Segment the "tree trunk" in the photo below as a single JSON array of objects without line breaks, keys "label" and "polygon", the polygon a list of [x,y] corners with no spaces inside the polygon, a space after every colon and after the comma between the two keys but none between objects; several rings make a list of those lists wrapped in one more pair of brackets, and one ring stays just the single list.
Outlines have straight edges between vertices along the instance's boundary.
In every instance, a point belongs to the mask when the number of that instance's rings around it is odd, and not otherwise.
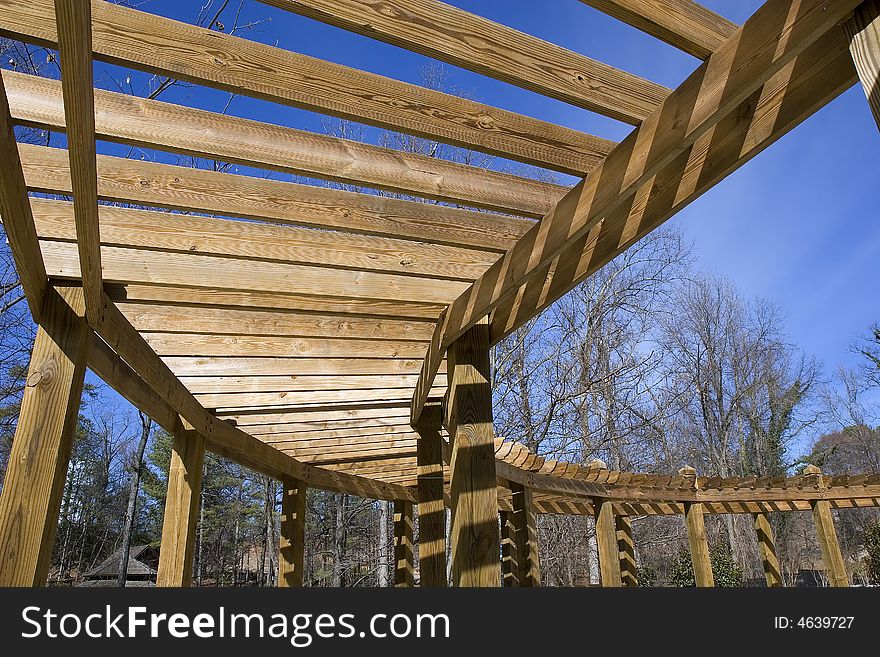
[{"label": "tree trunk", "polygon": [[140,413],[142,428],[141,436],[138,445],[132,469],[129,496],[122,538],[121,553],[117,583],[117,587],[125,587],[126,583],[130,549],[133,530],[135,523],[136,506],[145,450],[152,429],[152,420],[144,414]]},{"label": "tree trunk", "polygon": [[388,556],[389,550],[388,540],[389,530],[389,502],[385,501],[379,501],[379,512],[378,535],[379,533],[378,548],[377,586],[381,588],[387,588],[389,585],[389,560]]},{"label": "tree trunk", "polygon": [[331,586],[335,587],[339,587],[343,586],[343,564],[345,557],[345,508],[346,496],[343,494],[334,495],[336,510],[334,527],[333,546],[333,562]]}]

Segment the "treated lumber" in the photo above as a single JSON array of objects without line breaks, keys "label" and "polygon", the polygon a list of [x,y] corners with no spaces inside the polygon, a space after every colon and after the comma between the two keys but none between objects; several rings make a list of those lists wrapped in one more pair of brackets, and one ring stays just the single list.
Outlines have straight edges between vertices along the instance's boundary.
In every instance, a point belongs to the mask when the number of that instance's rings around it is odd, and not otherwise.
[{"label": "treated lumber", "polygon": [[635,546],[632,527],[632,519],[628,516],[614,514],[616,533],[619,557],[619,566],[621,574],[621,582],[624,587],[638,587],[637,567],[635,557]]},{"label": "treated lumber", "polygon": [[457,587],[497,587],[500,583],[500,567],[499,560],[500,540],[497,516],[497,500],[488,333],[488,323],[477,324],[452,345],[449,351],[449,384],[446,426],[450,439],[451,456],[449,461],[452,522],[450,535],[453,585]]},{"label": "treated lumber", "polygon": [[[408,416],[401,415],[395,416],[390,414],[386,417],[377,416],[362,418],[353,418],[291,422],[280,422],[268,424],[245,424],[246,431],[254,435],[267,435],[290,432],[309,433],[317,431],[366,427],[371,426],[385,426],[405,424]],[[240,422],[236,424],[241,426]],[[317,415],[325,415],[321,413]]]},{"label": "treated lumber", "polygon": [[781,571],[774,538],[768,515],[765,513],[756,513],[754,516],[754,522],[767,586],[771,588],[782,587]]},{"label": "treated lumber", "polygon": [[513,512],[510,500],[502,501],[499,497],[499,508],[506,505],[507,509],[499,510],[501,550],[501,578],[503,587],[514,587],[519,586],[519,574],[520,570],[517,561],[518,557],[516,539],[516,529],[512,518]]},{"label": "treated lumber", "polygon": [[176,332],[260,336],[284,336],[314,338],[342,338],[427,341],[430,337],[433,324],[427,321],[407,320],[328,313],[326,301],[323,314],[224,308],[196,307],[120,302],[116,304],[139,332],[166,332],[172,329]]},{"label": "treated lumber", "polygon": [[[423,357],[427,344],[414,341],[344,339],[323,338],[319,339],[284,336],[259,336],[154,332],[146,334],[145,339],[160,356],[273,357],[325,358],[329,357],[346,358],[357,358],[361,357],[413,359]],[[233,377],[228,383],[238,386],[254,382],[252,377]],[[415,377],[400,377],[401,385],[410,386],[415,385]],[[389,379],[383,387],[395,387],[389,384],[396,379]],[[365,385],[364,387],[381,387]]]},{"label": "treated lumber", "polygon": [[[406,436],[409,440],[414,441],[416,436],[415,432],[406,424],[381,426],[332,430],[316,431],[304,433],[277,433],[264,435],[260,438],[269,444],[286,443],[302,443],[306,447],[312,444],[320,444],[321,440],[336,439],[346,439],[372,436],[372,437],[393,435],[402,437]],[[357,441],[351,441],[352,445]]]},{"label": "treated lumber", "polygon": [[621,567],[613,505],[609,500],[595,499],[593,505],[596,511],[595,520],[595,529],[599,560],[601,583],[603,587],[622,587]]},{"label": "treated lumber", "polygon": [[417,477],[419,533],[419,558],[420,586],[425,587],[447,587],[446,535],[446,514],[444,498],[444,478],[441,427],[441,410],[439,405],[433,404],[422,416],[416,428],[418,434],[417,445]]},{"label": "treated lumber", "polygon": [[648,2],[641,0],[580,0],[583,2],[617,19],[641,30],[700,59],[706,59],[726,40],[736,32],[737,25],[692,0],[652,0]]},{"label": "treated lumber", "polygon": [[304,563],[305,523],[307,488],[301,481],[287,477],[282,482],[283,488],[281,510],[279,560],[278,587],[301,587],[303,583]]},{"label": "treated lumber", "polygon": [[[819,500],[812,503],[813,518],[829,584],[833,587],[849,587],[850,585],[845,563],[840,549],[829,502],[825,500]],[[804,470],[805,475],[815,476],[820,488],[824,487],[825,478],[818,467],[809,464]]]},{"label": "treated lumber", "polygon": [[[102,155],[98,155],[98,195],[102,200],[151,206],[186,212],[205,213],[284,225],[284,229],[261,224],[254,229],[264,235],[312,238],[311,244],[318,244],[324,233],[290,229],[295,226],[332,229],[340,250],[347,245],[385,247],[378,253],[394,253],[395,249],[406,248],[425,254],[448,253],[456,263],[463,256],[489,258],[485,253],[471,253],[472,249],[494,253],[506,250],[535,223],[530,219],[405,200],[251,176]],[[71,194],[70,169],[64,149],[28,144],[18,144],[26,184],[30,190],[51,194]],[[455,258],[456,250],[426,247],[423,243],[465,249]],[[238,224],[238,231],[253,224]],[[566,191],[561,187],[557,199]],[[192,219],[178,215],[177,220]],[[369,240],[363,236],[383,238]],[[224,225],[214,220],[209,224]]]},{"label": "treated lumber", "polygon": [[[371,236],[355,235],[290,226],[279,226],[219,218],[189,216],[153,211],[106,206],[99,207],[101,245],[179,253],[203,254],[270,262],[279,262],[457,280],[475,280],[498,256],[484,251]],[[68,202],[33,198],[30,202],[40,240],[76,242],[76,231],[73,223],[74,205]]]},{"label": "treated lumber", "polygon": [[666,88],[543,40],[436,0],[393,0],[379,4],[361,0],[261,0],[268,4],[413,51],[426,56],[460,67],[635,125],[645,118],[670,92]]},{"label": "treated lumber", "polygon": [[5,78],[0,78],[0,160],[4,163],[0,170],[0,218],[9,243],[17,274],[33,319],[36,323],[40,323],[40,314],[44,306],[47,288],[47,277],[31,212],[26,185],[15,137],[5,85]]},{"label": "treated lumber", "polygon": [[156,587],[190,587],[192,580],[192,569],[201,492],[201,484],[206,440],[198,432],[185,428],[183,421],[178,421],[178,427],[174,430],[162,531],[160,557],[157,572]]},{"label": "treated lumber", "polygon": [[168,356],[163,358],[165,363],[180,376],[196,376],[307,375],[397,375],[406,374],[413,375],[418,371],[419,361],[415,359],[387,358],[312,358],[290,357],[190,357]]},{"label": "treated lumber", "polygon": [[[832,48],[839,33],[830,31],[856,6],[858,0],[842,0],[829,6],[822,0],[772,0],[766,3],[653,113],[620,144],[597,171],[574,188],[551,211],[446,310],[438,326],[413,401],[413,420],[420,414],[424,390],[432,381],[436,365],[446,348],[463,331],[507,301],[515,300],[522,287],[532,283],[539,302],[551,302],[559,297],[543,292],[548,271],[559,256],[571,256],[574,267],[591,258],[594,243],[605,229],[618,225],[617,245],[627,241],[623,234],[632,208],[627,202],[649,202],[659,173],[687,165],[693,146],[701,139],[709,146],[716,134],[726,141],[727,134],[713,129],[728,116],[732,122],[728,129],[740,124],[751,126],[762,86],[765,94],[785,87],[793,72],[773,78],[793,60],[817,42]],[[825,101],[839,91],[842,82],[851,76],[848,71],[833,79],[832,90],[811,88],[807,96]],[[532,299],[527,307],[519,309],[516,321],[504,321],[504,332],[538,312]],[[764,138],[771,142],[776,128],[774,114]],[[638,216],[628,232],[637,233],[646,216]],[[607,220],[625,207],[623,223]],[[793,124],[811,113],[794,111]],[[744,159],[740,147],[733,162]],[[764,86],[772,78],[774,90]],[[743,103],[745,112],[737,111]]]},{"label": "treated lumber", "polygon": [[0,497],[0,586],[34,587],[44,586],[49,572],[62,497],[78,414],[85,371],[89,331],[84,319],[85,308],[81,287],[66,284],[49,286],[46,293],[30,361],[17,424]]},{"label": "treated lumber", "polygon": [[[536,218],[544,215],[568,189],[562,186],[431,157],[122,94],[95,89],[96,133],[101,139],[275,171],[284,172]],[[393,235],[401,231],[416,238],[420,232],[439,240],[448,231],[447,241],[489,239],[503,239],[503,228],[519,232],[522,221],[489,215],[486,227],[473,236],[475,212],[419,206],[402,200],[242,176],[98,156],[99,184],[107,199],[236,215],[249,218],[339,227],[349,231]],[[60,132],[66,129],[60,83],[51,79],[3,70],[11,114],[17,122]],[[67,184],[69,166],[46,148],[32,165],[34,186],[44,183],[53,188]],[[436,232],[424,219],[444,219]],[[54,171],[60,179],[46,182]],[[150,182],[138,190],[141,180]]]},{"label": "treated lumber", "polygon": [[511,497],[512,511],[510,515],[514,529],[513,536],[516,548],[516,560],[518,569],[517,580],[519,586],[528,587],[538,587],[541,583],[539,549],[535,512],[533,503],[531,490],[518,484],[513,483],[511,487]]},{"label": "treated lumber", "polygon": [[245,392],[280,392],[402,388],[411,389],[416,379],[416,375],[293,375],[245,376],[180,376],[182,383],[195,394]]},{"label": "treated lumber", "polygon": [[[252,290],[283,293],[288,290],[294,293],[313,294],[324,298],[330,307],[335,297],[392,301],[396,299],[413,303],[446,304],[467,286],[466,282],[415,277],[354,270],[330,269],[323,267],[251,260],[209,255],[172,253],[142,249],[105,246],[101,249],[104,278],[110,283],[146,283],[173,286],[205,281],[210,288],[240,289],[245,286]],[[81,278],[76,246],[67,242],[41,241],[40,245],[47,272],[57,278]]]},{"label": "treated lumber", "polygon": [[102,265],[97,200],[95,112],[93,90],[92,33],[91,3],[87,2],[68,2],[64,0],[54,0],[54,12],[57,23],[57,39],[60,61],[69,162],[71,172],[75,223],[75,239],[86,307],[86,317],[90,324],[94,324],[103,296]]},{"label": "treated lumber", "polygon": [[[576,175],[585,175],[599,163],[612,146],[608,141],[578,131],[455,96],[211,30],[97,0],[91,5],[94,59],[278,103],[430,139]],[[51,0],[31,0],[27,3],[5,1],[0,12],[0,35],[52,48],[57,40]]]},{"label": "treated lumber", "polygon": [[238,426],[261,425],[293,423],[315,423],[319,426],[327,425],[340,421],[369,421],[374,418],[385,418],[408,417],[408,410],[405,405],[397,405],[393,404],[387,404],[355,407],[344,409],[325,408],[316,410],[312,409],[283,413],[259,414],[246,414],[228,417]]},{"label": "treated lumber", "polygon": [[844,31],[850,42],[850,52],[867,98],[871,112],[880,130],[880,0],[866,0],[859,7],[851,18],[843,24]]},{"label": "treated lumber", "polygon": [[394,504],[394,550],[395,564],[394,583],[395,587],[414,587],[413,538],[413,502],[396,500]]},{"label": "treated lumber", "polygon": [[[698,502],[690,502],[684,504],[685,518],[696,587],[714,587],[714,576],[712,568],[704,519],[704,512],[702,504]],[[692,467],[687,466],[679,471],[680,475],[694,479],[694,485],[697,489],[696,472]]]},{"label": "treated lumber", "polygon": [[[409,398],[409,390],[395,389],[325,391],[278,393],[263,393],[198,395],[199,400],[207,407],[214,409],[218,415],[236,415],[244,411],[254,411],[262,413],[269,411],[280,412],[298,408],[306,410],[332,405],[342,408],[347,404],[360,405],[366,403],[385,404],[390,402],[405,403]],[[431,390],[430,398],[442,398],[446,388],[438,387]]]}]

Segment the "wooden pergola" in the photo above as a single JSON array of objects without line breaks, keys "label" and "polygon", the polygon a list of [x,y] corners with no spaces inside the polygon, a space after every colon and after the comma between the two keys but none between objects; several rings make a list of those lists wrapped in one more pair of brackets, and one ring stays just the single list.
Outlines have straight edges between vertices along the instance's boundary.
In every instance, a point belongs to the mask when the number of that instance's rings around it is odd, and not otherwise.
[{"label": "wooden pergola", "polygon": [[[445,506],[452,508],[452,573],[456,586],[498,586],[539,584],[535,513],[595,515],[603,585],[636,584],[630,517],[655,514],[685,515],[698,585],[712,585],[703,513],[754,513],[770,586],[781,584],[767,513],[812,509],[831,583],[848,584],[830,510],[880,505],[879,476],[824,477],[816,470],[786,479],[707,479],[686,468],[674,477],[608,471],[600,461],[587,466],[547,461],[493,434],[489,349],[665,220],[861,79],[880,126],[880,0],[769,0],[741,27],[688,0],[582,0],[704,61],[675,91],[435,0],[265,0],[269,4],[382,40],[636,126],[620,143],[476,102],[98,0],[0,0],[0,35],[60,51],[61,82],[3,70],[0,106],[0,212],[38,333],[0,504],[0,586],[45,584],[86,367],[174,435],[158,582],[172,587],[189,585],[203,455],[206,448],[284,483],[280,585],[301,585],[305,490],[311,487],[395,502],[396,583],[413,584],[413,508],[418,507],[421,585],[446,586]],[[429,157],[92,88],[94,59],[481,151],[583,178],[573,189]],[[98,139],[449,202],[441,205],[95,154]],[[68,149],[15,143],[14,124],[66,132]]]}]

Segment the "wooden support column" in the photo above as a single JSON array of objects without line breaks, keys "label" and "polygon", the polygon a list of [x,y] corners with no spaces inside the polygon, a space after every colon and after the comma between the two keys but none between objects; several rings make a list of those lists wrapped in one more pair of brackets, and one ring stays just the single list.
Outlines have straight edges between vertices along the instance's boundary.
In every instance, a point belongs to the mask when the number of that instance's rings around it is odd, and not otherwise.
[{"label": "wooden support column", "polygon": [[[696,587],[714,587],[714,577],[712,569],[705,526],[703,504],[698,502],[690,502],[684,504],[687,528]],[[693,478],[694,482],[694,489],[697,489],[695,468],[685,467],[678,471],[681,476]]]},{"label": "wooden support column", "polygon": [[880,130],[880,0],[867,0],[858,7],[851,18],[843,25],[843,29],[850,41],[850,52],[868,101],[872,114]]},{"label": "wooden support column", "polygon": [[0,586],[45,586],[50,565],[73,436],[77,425],[90,333],[84,319],[85,306],[81,287],[70,284],[57,284],[46,291],[41,317],[32,353],[19,417],[0,499]]},{"label": "wooden support column", "polygon": [[637,587],[638,583],[635,556],[635,551],[631,519],[629,516],[615,515],[616,532],[622,585],[626,587]]},{"label": "wooden support column", "polygon": [[278,587],[301,587],[303,583],[306,502],[307,494],[307,488],[303,482],[292,478],[286,478],[282,480],[283,488],[283,494],[281,508],[281,513]]},{"label": "wooden support column", "polygon": [[168,488],[166,498],[156,585],[162,587],[190,587],[191,579],[205,447],[204,438],[196,431],[186,427],[182,419],[175,428],[168,478]]},{"label": "wooden support column", "polygon": [[452,344],[448,352],[447,378],[449,382],[447,416],[447,427],[451,444],[450,472],[451,486],[452,525],[450,534],[453,584],[462,587],[488,587],[500,585],[500,539],[499,532],[489,353],[489,324],[484,318]]},{"label": "wooden support column", "polygon": [[394,583],[395,587],[412,587],[414,583],[413,546],[413,503],[408,501],[394,501],[394,546],[395,570]]},{"label": "wooden support column", "polygon": [[767,586],[773,588],[782,586],[781,572],[773,534],[769,519],[766,513],[756,513],[754,516],[755,526],[759,544]]},{"label": "wooden support column", "polygon": [[444,497],[443,450],[441,431],[441,409],[439,404],[433,404],[425,407],[415,428],[419,436],[417,442],[417,461],[418,469],[417,480],[418,496],[420,585],[424,587],[447,587],[446,562],[446,519]]},{"label": "wooden support column", "polygon": [[603,587],[622,587],[620,562],[614,511],[612,501],[594,497],[593,503],[596,511],[595,520],[595,528],[598,551],[601,582]]},{"label": "wooden support column", "polygon": [[509,587],[519,586],[519,566],[517,562],[517,549],[515,541],[516,530],[514,525],[513,512],[501,511],[499,514],[500,518],[501,536],[501,565],[502,587]]},{"label": "wooden support column", "polygon": [[512,497],[513,511],[512,515],[516,560],[518,567],[518,582],[520,586],[531,587],[540,586],[540,574],[539,551],[536,521],[532,501],[532,490],[511,481],[510,486]]},{"label": "wooden support column", "polygon": [[[829,500],[816,500],[811,503],[817,535],[826,568],[826,573],[830,585],[834,587],[846,587],[850,585],[844,561],[840,549]],[[819,487],[824,489],[824,479],[819,468],[813,465],[808,465],[803,471],[805,475],[817,475]]]}]

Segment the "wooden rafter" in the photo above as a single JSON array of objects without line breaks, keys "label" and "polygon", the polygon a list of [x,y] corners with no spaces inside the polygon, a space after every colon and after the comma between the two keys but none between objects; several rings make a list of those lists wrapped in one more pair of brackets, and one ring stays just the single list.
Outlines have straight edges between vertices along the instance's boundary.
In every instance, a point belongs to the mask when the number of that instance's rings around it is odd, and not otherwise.
[{"label": "wooden rafter", "polygon": [[527,34],[436,0],[396,0],[380,3],[366,2],[362,0],[261,0],[268,4],[303,15],[525,88],[635,125],[651,113],[668,94],[669,89]]},{"label": "wooden rafter", "polygon": [[[789,78],[802,71],[786,65],[817,42],[833,52],[835,27],[858,4],[856,0],[844,0],[829,7],[820,0],[780,0],[766,3],[649,117],[615,149],[600,169],[569,192],[556,207],[448,308],[438,323],[413,401],[413,421],[417,420],[425,397],[424,390],[432,383],[435,369],[446,348],[464,331],[504,303],[515,303],[518,293],[535,301],[529,306],[521,306],[516,322],[506,321],[503,331],[511,330],[536,313],[536,305],[549,303],[559,297],[544,294],[548,273],[562,253],[572,259],[566,263],[571,269],[591,259],[593,247],[604,233],[618,243],[629,243],[623,235],[635,204],[646,204],[644,213],[637,212],[630,233],[637,233],[640,225],[654,218],[646,216],[657,177],[677,168],[680,183],[694,147],[714,145],[715,126],[732,116],[728,130],[740,124],[747,126],[747,136],[760,136],[755,153],[781,133],[772,121],[763,134],[752,132],[755,105],[766,82],[764,94],[781,107]],[[818,89],[815,96],[826,101],[851,79],[848,73],[832,81],[833,92]],[[814,102],[805,106],[794,106],[793,125],[815,110]],[[738,152],[729,170],[749,158]],[[694,191],[708,188],[698,174]],[[498,340],[498,322],[494,320],[493,342]],[[820,57],[820,72],[825,72],[828,62]],[[718,132],[718,139],[727,140],[727,130]],[[814,77],[815,70],[806,70],[807,79]],[[608,221],[621,215],[625,222]]]}]

